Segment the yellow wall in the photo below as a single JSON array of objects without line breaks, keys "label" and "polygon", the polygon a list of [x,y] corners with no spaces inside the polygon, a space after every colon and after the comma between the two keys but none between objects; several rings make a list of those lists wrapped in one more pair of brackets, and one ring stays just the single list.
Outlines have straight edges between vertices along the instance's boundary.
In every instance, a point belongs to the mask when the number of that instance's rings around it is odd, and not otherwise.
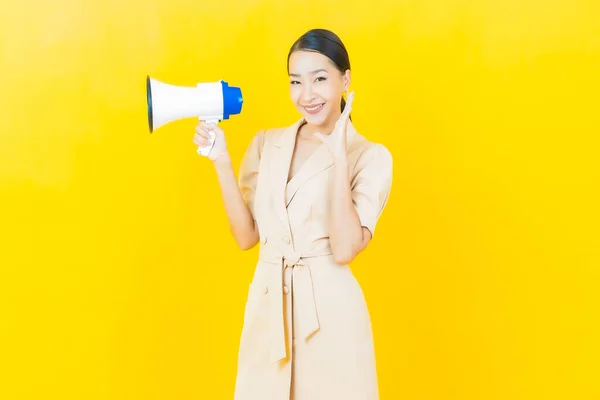
[{"label": "yellow wall", "polygon": [[377,238],[353,266],[367,296],[374,323],[382,399],[503,399],[596,399],[600,397],[599,368],[599,175],[600,8],[595,0],[448,1],[444,0],[355,2],[325,0],[317,2],[251,1],[120,1],[25,1],[4,3],[0,17],[0,344],[0,399],[231,399],[244,301],[257,252],[238,252],[229,234],[213,168],[195,153],[192,136],[196,120],[178,121],[150,135],[146,124],[145,75],[179,85],[224,79],[244,89],[244,113],[224,123],[236,167],[252,135],[259,129],[292,123],[298,116],[288,100],[285,60],[290,44],[309,27],[328,27],[340,34],[350,50],[356,96],[353,118],[361,133],[388,146],[396,160],[392,199],[379,225]]}]

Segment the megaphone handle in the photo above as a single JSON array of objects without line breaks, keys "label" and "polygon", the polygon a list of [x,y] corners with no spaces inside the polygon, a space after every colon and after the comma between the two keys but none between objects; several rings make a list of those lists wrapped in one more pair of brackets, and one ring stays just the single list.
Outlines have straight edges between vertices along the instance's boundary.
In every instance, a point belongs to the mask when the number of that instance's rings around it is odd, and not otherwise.
[{"label": "megaphone handle", "polygon": [[[212,130],[208,132],[211,137],[210,140],[210,144],[206,146],[200,146],[197,151],[200,155],[204,156],[208,156],[214,145],[215,141],[215,134]],[[205,122],[212,123],[217,123],[220,121],[216,120],[208,120]]]}]

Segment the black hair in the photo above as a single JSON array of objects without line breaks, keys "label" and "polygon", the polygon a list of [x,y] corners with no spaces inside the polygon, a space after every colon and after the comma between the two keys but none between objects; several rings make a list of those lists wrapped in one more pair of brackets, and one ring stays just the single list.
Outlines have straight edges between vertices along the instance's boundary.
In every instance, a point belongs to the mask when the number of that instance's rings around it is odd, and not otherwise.
[{"label": "black hair", "polygon": [[[289,72],[289,60],[293,52],[300,50],[317,52],[324,55],[329,58],[338,70],[342,73],[350,69],[350,65],[349,56],[345,46],[339,37],[334,33],[329,30],[323,29],[313,29],[308,31],[298,38],[291,47],[288,56],[288,74]],[[341,104],[341,109],[343,112],[346,102],[342,97]]]}]

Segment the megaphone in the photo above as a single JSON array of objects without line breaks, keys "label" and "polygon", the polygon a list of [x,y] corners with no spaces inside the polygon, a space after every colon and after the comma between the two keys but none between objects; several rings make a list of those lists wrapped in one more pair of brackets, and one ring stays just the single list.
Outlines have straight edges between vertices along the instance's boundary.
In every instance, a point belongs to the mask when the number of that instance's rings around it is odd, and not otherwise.
[{"label": "megaphone", "polygon": [[[243,99],[240,87],[232,87],[226,82],[222,80],[215,82],[199,83],[194,87],[186,87],[171,85],[151,78],[147,75],[146,80],[148,117],[149,129],[151,133],[163,125],[182,118],[196,117],[200,120],[215,123],[228,119],[232,115],[241,114]],[[214,132],[210,131],[210,145],[198,147],[198,154],[207,156],[213,148],[215,136]]]}]

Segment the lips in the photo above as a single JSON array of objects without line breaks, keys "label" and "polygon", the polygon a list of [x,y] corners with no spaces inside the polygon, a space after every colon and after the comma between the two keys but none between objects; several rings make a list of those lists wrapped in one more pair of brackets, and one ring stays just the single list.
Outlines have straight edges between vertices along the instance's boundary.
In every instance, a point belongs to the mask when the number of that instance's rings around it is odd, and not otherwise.
[{"label": "lips", "polygon": [[316,114],[321,110],[323,109],[325,103],[321,103],[319,104],[308,106],[304,106],[304,108],[306,111],[308,113],[312,115]]}]

